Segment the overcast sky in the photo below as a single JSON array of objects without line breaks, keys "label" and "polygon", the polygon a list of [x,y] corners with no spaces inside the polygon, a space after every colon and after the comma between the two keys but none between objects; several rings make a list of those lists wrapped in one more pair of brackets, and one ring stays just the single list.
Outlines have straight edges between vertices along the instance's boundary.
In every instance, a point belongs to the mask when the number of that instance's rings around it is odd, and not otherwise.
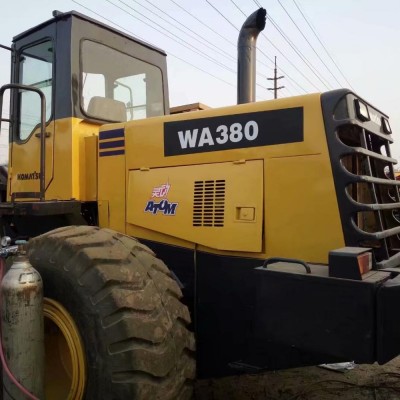
[{"label": "overcast sky", "polygon": [[[279,74],[287,76],[279,82],[287,88],[280,91],[279,97],[326,91],[331,88],[349,87],[389,116],[396,143],[391,151],[396,158],[400,158],[400,114],[398,107],[400,98],[398,64],[400,56],[398,49],[400,41],[400,1],[396,0],[334,0],[179,0],[15,0],[2,9],[0,20],[0,43],[9,46],[13,36],[50,18],[53,10],[67,11],[75,10],[118,28],[123,29],[163,49],[169,54],[168,59],[170,102],[172,106],[195,102],[201,102],[213,107],[236,104],[236,46],[238,31],[245,19],[244,14],[249,15],[258,8],[256,3],[260,3],[266,9],[269,16],[263,35],[258,39],[257,94],[259,100],[272,98],[272,92],[265,89],[272,84],[265,79],[273,74],[271,59],[277,56]],[[0,49],[0,84],[9,83],[9,56],[6,51]],[[3,132],[0,136],[0,162],[6,161],[5,151],[7,139]],[[309,22],[329,53],[329,56],[312,31]]]}]

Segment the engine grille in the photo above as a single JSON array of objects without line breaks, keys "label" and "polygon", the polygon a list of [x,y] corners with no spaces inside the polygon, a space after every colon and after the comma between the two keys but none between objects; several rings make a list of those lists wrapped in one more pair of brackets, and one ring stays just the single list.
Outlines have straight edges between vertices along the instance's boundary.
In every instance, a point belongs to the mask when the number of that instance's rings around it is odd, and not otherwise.
[{"label": "engine grille", "polygon": [[345,177],[345,187],[340,189],[345,191],[348,215],[351,219],[352,236],[357,238],[357,243],[348,244],[373,248],[378,268],[388,268],[398,266],[400,262],[400,204],[399,189],[400,181],[395,180],[394,165],[398,162],[391,156],[389,144],[392,140],[389,135],[379,132],[372,132],[359,125],[348,124],[337,127],[337,138],[341,143],[340,166]]},{"label": "engine grille", "polygon": [[208,180],[204,181],[194,181],[193,222],[193,227],[224,227],[225,203],[225,180]]}]

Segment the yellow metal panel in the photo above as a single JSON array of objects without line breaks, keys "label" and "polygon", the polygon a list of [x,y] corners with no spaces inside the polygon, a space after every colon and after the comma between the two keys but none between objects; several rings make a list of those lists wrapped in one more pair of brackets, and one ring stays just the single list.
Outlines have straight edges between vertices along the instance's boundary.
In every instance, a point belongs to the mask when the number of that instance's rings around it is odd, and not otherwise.
[{"label": "yellow metal panel", "polygon": [[265,215],[266,251],[269,257],[274,256],[296,258],[318,263],[327,263],[329,251],[344,246],[343,236],[330,165],[326,157],[322,155],[309,155],[305,157],[273,158],[267,161],[265,167],[265,178],[268,183],[265,192]]},{"label": "yellow metal panel", "polygon": [[[96,200],[97,192],[96,186],[97,176],[96,164],[97,146],[94,139],[84,139],[98,136],[99,125],[87,123],[77,118],[66,118],[50,123],[45,130],[51,134],[46,140],[46,191],[45,198],[49,200],[57,199],[64,200],[75,199],[85,201]],[[12,143],[10,152],[11,172],[9,179],[12,191],[25,192],[39,191],[40,140],[33,134],[24,144]],[[31,174],[34,179],[17,179],[20,173]]]},{"label": "yellow metal panel", "polygon": [[77,118],[66,118],[55,121],[54,169],[54,178],[46,192],[46,199],[57,199],[64,200],[75,199],[83,201],[88,201],[95,200],[96,196],[94,192],[95,178],[90,183],[89,193],[86,188],[87,183],[92,177],[96,176],[96,170],[91,171],[91,168],[96,168],[95,157],[96,159],[97,148],[92,141],[91,146],[87,146],[85,138],[98,135],[99,125],[89,123]]},{"label": "yellow metal panel", "polygon": [[73,166],[72,157],[72,118],[66,118],[55,121],[55,133],[54,156],[54,178],[50,185],[46,191],[46,199],[70,200],[73,196],[72,191],[72,170]]},{"label": "yellow metal panel", "polygon": [[82,195],[80,200],[87,201],[93,201],[97,200],[97,150],[98,140],[97,136],[93,135],[91,136],[84,137],[84,177],[86,178],[81,180],[81,186],[84,182],[84,186],[81,190]]},{"label": "yellow metal panel", "polygon": [[[128,232],[150,240],[173,242],[174,238],[197,243],[199,249],[220,254],[257,257],[262,258],[273,256],[302,258],[307,261],[322,263],[327,263],[329,250],[344,246],[344,241],[322,115],[320,95],[317,94],[270,101],[253,103],[236,106],[129,122],[125,125],[126,169],[129,173]],[[208,164],[215,165],[208,173],[211,180],[219,176],[219,169],[215,163],[231,163],[241,159],[252,160],[263,160],[265,185],[264,192],[264,236],[257,254],[245,250],[238,244],[223,250],[216,243],[230,240],[226,238],[218,239],[202,233],[198,235],[190,220],[192,214],[188,211],[186,217],[181,219],[179,215],[181,201],[178,192],[172,201],[179,201],[176,218],[157,215],[143,215],[144,205],[149,200],[150,190],[168,179],[171,184],[171,196],[176,185],[173,180],[177,179],[180,187],[184,187],[189,180],[176,173],[174,167],[178,170]],[[169,122],[255,112],[302,107],[304,115],[304,141],[294,143],[285,143],[256,147],[250,147],[164,157],[164,123]],[[252,224],[251,204],[237,204],[232,215],[241,225]],[[134,184],[133,169],[137,175],[147,176],[139,181],[142,188]],[[253,180],[252,175],[246,172],[238,179]],[[155,169],[160,171],[160,181],[153,178]],[[265,135],[269,134],[267,125],[260,134]],[[224,230],[223,236],[229,237],[231,233]],[[138,172],[139,168],[151,170],[148,172]],[[260,215],[257,209],[255,213],[258,222]],[[136,210],[131,207],[134,203]]]},{"label": "yellow metal panel", "polygon": [[100,126],[99,124],[90,123],[73,117],[71,126],[72,138],[72,197],[84,201],[91,201],[97,199],[97,177],[97,163],[95,160],[97,157],[97,142],[96,142]]},{"label": "yellow metal panel", "polygon": [[[126,147],[129,157],[127,157],[127,169],[131,170],[143,167],[156,167],[186,165],[231,161],[243,159],[263,159],[269,157],[293,156],[303,154],[314,154],[321,151],[321,145],[327,145],[323,125],[319,127],[319,132],[308,131],[307,125],[313,122],[309,120],[319,116],[318,121],[322,121],[321,115],[320,94],[311,95],[238,105],[227,107],[151,118],[128,122],[125,127]],[[304,142],[279,144],[262,147],[250,147],[219,151],[164,157],[164,123],[169,122],[238,114],[264,111],[277,110],[296,107],[303,107],[305,124],[304,137]],[[268,135],[268,130],[260,132],[260,135]],[[315,106],[319,106],[319,110],[315,110]]]},{"label": "yellow metal panel", "polygon": [[[259,160],[237,163],[224,163],[142,170],[129,171],[127,222],[132,225],[136,225],[192,242],[212,247],[217,249],[256,252],[262,251],[262,222],[263,162]],[[215,183],[219,185],[224,185],[224,216],[221,224],[220,209],[214,207],[215,203],[222,203],[217,200],[222,198],[222,194],[218,195]],[[254,216],[253,220],[237,218],[237,209],[254,209]],[[194,218],[196,197],[200,196],[200,222]],[[210,189],[195,193],[195,182],[202,187],[209,185]]]},{"label": "yellow metal panel", "polygon": [[[320,94],[195,112],[102,126],[101,131],[124,128],[125,143],[124,154],[98,157],[98,197],[96,197],[96,170],[98,125],[72,118],[55,121],[53,141],[48,140],[48,148],[53,142],[54,152],[46,162],[52,164],[54,178],[46,177],[48,185],[46,199],[58,199],[99,200],[100,225],[147,239],[224,254],[262,258],[273,256],[301,258],[310,262],[326,263],[329,250],[343,246],[344,242],[321,110]],[[164,156],[164,122],[177,121],[282,109],[302,107],[304,112],[304,140],[300,142],[241,148],[184,155]],[[221,180],[227,180],[224,227],[193,226],[194,180]],[[26,169],[39,171],[39,139],[31,138],[25,145],[13,145],[11,153],[10,182],[15,191],[37,191],[38,182],[16,180],[16,174]],[[145,212],[154,190],[164,184],[169,184],[168,202],[177,204],[175,215]],[[268,126],[259,134],[268,135]]]},{"label": "yellow metal panel", "polygon": [[[110,228],[120,232],[125,233],[126,214],[125,211],[126,201],[125,203],[126,190],[125,155],[121,154],[122,155],[104,156],[98,156],[98,195],[99,203],[103,203],[104,201],[108,201],[109,213],[109,226]],[[105,125],[99,130],[105,131],[124,128],[124,124],[120,123],[118,124],[111,124]]]},{"label": "yellow metal panel", "polygon": [[185,240],[168,235],[150,230],[145,228],[140,227],[136,225],[127,224],[126,229],[126,234],[132,237],[150,240],[161,243],[165,244],[169,244],[169,245],[182,247],[190,249],[195,249],[196,245],[194,243],[186,241]]},{"label": "yellow metal panel", "polygon": [[109,228],[109,224],[110,220],[109,215],[109,202],[104,200],[98,202],[98,212],[99,222],[99,226],[103,228]]},{"label": "yellow metal panel", "polygon": [[[40,145],[41,141],[39,136],[40,130],[38,128],[26,141],[21,143],[15,142],[11,142],[10,158],[11,174],[9,178],[11,189],[9,194],[17,192],[39,192],[40,188]],[[53,180],[54,143],[54,134],[55,124],[52,122],[46,126],[46,158],[45,169],[46,167],[45,182],[47,187]]]}]

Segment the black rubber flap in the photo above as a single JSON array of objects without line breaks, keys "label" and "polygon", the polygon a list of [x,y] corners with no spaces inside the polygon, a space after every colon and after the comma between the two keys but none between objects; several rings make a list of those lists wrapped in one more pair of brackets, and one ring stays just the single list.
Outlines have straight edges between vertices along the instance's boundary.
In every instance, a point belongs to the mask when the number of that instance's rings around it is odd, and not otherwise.
[{"label": "black rubber flap", "polygon": [[[304,365],[314,362],[330,362],[329,360],[355,361],[366,363],[375,362],[375,298],[378,285],[359,281],[316,276],[311,274],[294,274],[258,269],[256,311],[256,316],[253,343],[257,344],[259,357],[264,359],[267,368],[273,357],[272,350],[279,344],[291,349],[293,353],[307,355],[302,361],[300,357],[295,364]],[[400,346],[400,333],[397,338]],[[278,367],[284,367],[280,361]]]},{"label": "black rubber flap", "polygon": [[400,275],[399,275],[393,279],[389,280],[382,285],[378,291],[377,296],[377,360],[379,364],[384,364],[400,354],[400,319],[399,315],[400,293]]}]

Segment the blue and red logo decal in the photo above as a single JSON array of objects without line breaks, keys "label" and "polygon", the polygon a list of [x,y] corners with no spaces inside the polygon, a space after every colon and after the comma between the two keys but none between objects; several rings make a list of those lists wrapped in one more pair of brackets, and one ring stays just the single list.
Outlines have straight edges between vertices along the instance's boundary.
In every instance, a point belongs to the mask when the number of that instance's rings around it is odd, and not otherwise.
[{"label": "blue and red logo decal", "polygon": [[148,212],[154,215],[159,213],[168,216],[172,216],[176,215],[176,210],[178,206],[178,202],[170,202],[167,197],[171,187],[170,183],[167,183],[160,186],[153,188],[151,198],[147,203],[144,212]]}]

